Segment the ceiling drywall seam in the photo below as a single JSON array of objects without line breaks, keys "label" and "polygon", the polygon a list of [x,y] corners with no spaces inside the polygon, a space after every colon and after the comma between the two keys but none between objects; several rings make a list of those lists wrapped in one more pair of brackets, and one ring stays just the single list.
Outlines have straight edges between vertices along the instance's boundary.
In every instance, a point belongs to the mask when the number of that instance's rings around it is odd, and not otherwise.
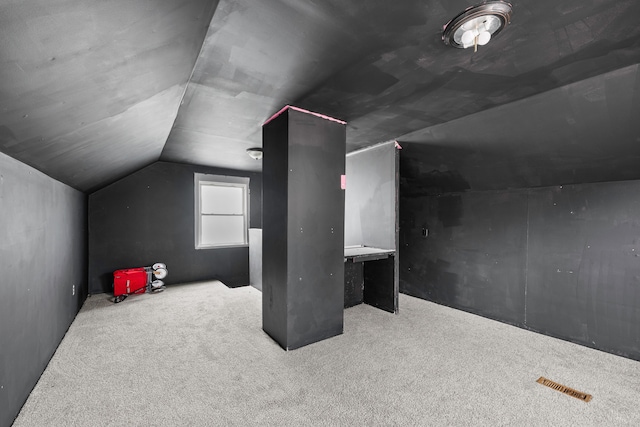
[{"label": "ceiling drywall seam", "polygon": [[396,147],[399,147],[399,145],[395,139],[394,139],[386,141],[375,143],[370,145],[359,148],[353,151],[348,152],[346,155],[348,157],[352,155],[373,149],[378,148],[383,145],[392,144],[392,143],[396,145]]},{"label": "ceiling drywall seam", "polygon": [[201,45],[195,60],[190,74],[187,80],[182,94],[174,115],[174,120],[168,135],[162,148],[160,155],[157,160],[159,160],[162,158],[162,154],[164,150],[178,119],[180,109],[183,104],[186,93],[189,88],[194,74],[197,66],[200,61],[204,47],[207,42],[209,38],[209,34],[211,30],[211,23],[216,13],[216,11],[219,5],[219,1],[216,1],[213,12],[209,21],[207,25],[207,31],[206,31]]}]

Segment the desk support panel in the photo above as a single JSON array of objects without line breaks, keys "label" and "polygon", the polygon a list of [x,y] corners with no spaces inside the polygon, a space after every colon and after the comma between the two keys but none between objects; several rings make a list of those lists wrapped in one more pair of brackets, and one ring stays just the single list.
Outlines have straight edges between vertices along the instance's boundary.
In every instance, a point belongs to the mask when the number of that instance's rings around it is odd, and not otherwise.
[{"label": "desk support panel", "polygon": [[347,259],[344,265],[345,277],[344,308],[348,308],[363,303],[364,299],[363,289],[364,291],[364,274],[363,270],[364,262],[354,262],[353,259]]},{"label": "desk support panel", "polygon": [[387,258],[378,260],[373,260],[362,263],[364,266],[364,302],[373,306],[392,313],[396,313],[397,295],[394,284],[395,256],[393,255]]}]

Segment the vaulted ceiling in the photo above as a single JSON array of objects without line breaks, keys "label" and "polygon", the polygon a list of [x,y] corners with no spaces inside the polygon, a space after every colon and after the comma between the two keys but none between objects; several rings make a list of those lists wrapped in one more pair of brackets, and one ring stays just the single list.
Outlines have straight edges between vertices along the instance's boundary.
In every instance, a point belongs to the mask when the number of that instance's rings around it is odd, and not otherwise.
[{"label": "vaulted ceiling", "polygon": [[406,0],[394,2],[378,0],[139,0],[4,0],[0,5],[0,151],[88,193],[158,160],[164,160],[258,172],[262,164],[247,157],[245,149],[261,145],[261,124],[287,103],[346,120],[348,151],[396,138],[404,148],[401,157],[403,175],[430,192],[524,187],[640,178],[640,3],[635,0],[513,0],[512,24],[477,52],[451,48],[441,41],[442,26],[476,1],[462,0]]}]

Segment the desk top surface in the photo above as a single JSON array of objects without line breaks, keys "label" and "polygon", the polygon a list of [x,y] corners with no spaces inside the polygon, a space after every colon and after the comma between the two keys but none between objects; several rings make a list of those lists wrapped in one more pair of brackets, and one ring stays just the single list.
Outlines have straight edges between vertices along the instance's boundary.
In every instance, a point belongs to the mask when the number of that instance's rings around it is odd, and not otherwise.
[{"label": "desk top surface", "polygon": [[394,254],[395,250],[377,248],[373,247],[361,246],[348,246],[344,248],[344,255],[346,258],[370,255],[381,254]]}]

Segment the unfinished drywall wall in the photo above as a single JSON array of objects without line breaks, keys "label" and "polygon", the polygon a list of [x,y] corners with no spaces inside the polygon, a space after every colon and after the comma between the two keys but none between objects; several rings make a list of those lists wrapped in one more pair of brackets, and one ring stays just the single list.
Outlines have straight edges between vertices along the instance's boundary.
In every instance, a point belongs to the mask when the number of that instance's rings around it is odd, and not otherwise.
[{"label": "unfinished drywall wall", "polygon": [[640,360],[640,260],[640,181],[607,184],[554,187],[544,191],[530,191],[529,196],[529,221],[526,324],[531,329],[614,353]]},{"label": "unfinished drywall wall", "polygon": [[526,192],[472,193],[402,199],[401,212],[400,278],[402,292],[518,325],[524,325],[524,288],[526,261],[526,236],[527,196]]},{"label": "unfinished drywall wall", "polygon": [[433,196],[401,197],[401,267],[400,276],[402,292],[629,358],[640,360],[640,270],[640,180],[493,192],[474,192]]},{"label": "unfinished drywall wall", "polygon": [[79,192],[12,158],[0,153],[0,417],[0,426],[7,426],[11,424],[48,363],[87,295],[86,268],[86,196]]},{"label": "unfinished drywall wall", "polygon": [[231,287],[249,285],[249,247],[237,247],[196,250],[194,240],[194,173],[250,176],[250,227],[261,227],[261,174],[225,170],[164,162],[157,162],[89,196],[89,293],[112,292],[112,273],[118,269],[151,265],[156,262],[164,262],[170,273],[164,281],[168,284],[217,279]]}]

